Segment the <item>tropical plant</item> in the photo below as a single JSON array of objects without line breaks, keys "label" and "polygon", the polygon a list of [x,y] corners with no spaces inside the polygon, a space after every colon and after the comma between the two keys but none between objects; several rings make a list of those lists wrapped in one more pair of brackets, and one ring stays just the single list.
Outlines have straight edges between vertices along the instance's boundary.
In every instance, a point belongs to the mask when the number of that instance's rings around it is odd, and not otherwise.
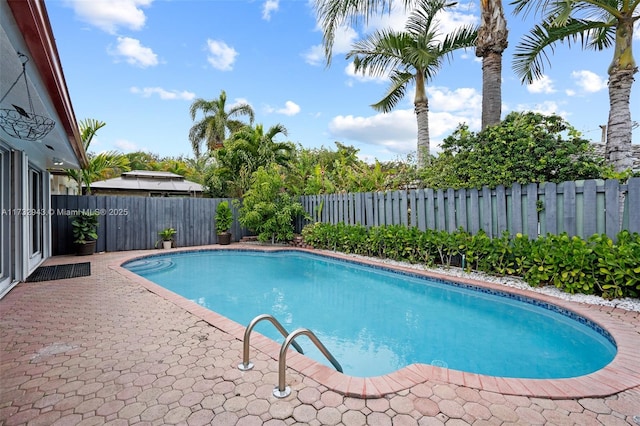
[{"label": "tropical plant", "polygon": [[231,228],[233,221],[233,214],[228,201],[223,201],[218,204],[216,210],[215,219],[215,223],[216,233],[220,234],[228,232]]},{"label": "tropical plant", "polygon": [[529,83],[543,75],[545,62],[551,63],[546,53],[549,48],[552,52],[558,42],[566,42],[570,45],[579,40],[583,48],[593,49],[599,51],[613,47],[613,59],[608,69],[609,79],[609,115],[607,128],[606,155],[607,160],[618,173],[632,168],[632,124],[630,106],[631,89],[637,67],[632,51],[634,36],[634,24],[640,17],[638,13],[640,2],[621,0],[571,0],[567,1],[551,0],[538,1],[530,0],[514,0],[515,12],[526,14],[533,11],[540,16],[542,23],[536,26],[524,37],[516,48],[514,63],[514,69],[524,82]]},{"label": "tropical plant", "polygon": [[261,167],[253,174],[251,187],[244,196],[240,210],[239,221],[242,225],[257,233],[259,241],[283,242],[290,241],[294,235],[293,220],[299,216],[307,217],[302,205],[284,190],[284,179],[282,167],[272,162],[268,167]]},{"label": "tropical plant", "polygon": [[158,247],[159,244],[163,242],[173,242],[174,237],[177,232],[174,228],[170,227],[162,230],[158,232],[160,239],[156,242],[155,246]]},{"label": "tropical plant", "polygon": [[170,227],[164,229],[159,232],[158,233],[162,241],[171,241],[177,232],[174,228]]},{"label": "tropical plant", "polygon": [[371,106],[376,110],[385,113],[392,110],[403,98],[409,85],[415,85],[414,106],[418,125],[417,144],[418,167],[426,166],[430,157],[429,148],[428,98],[426,92],[426,82],[433,78],[442,65],[445,58],[450,58],[455,50],[473,46],[477,37],[477,30],[470,26],[460,28],[441,39],[437,29],[436,15],[453,6],[443,0],[418,0],[418,6],[409,17],[404,31],[400,32],[389,29],[376,31],[363,40],[356,42],[346,57],[353,58],[355,71],[374,76],[390,76],[391,84],[385,97]]},{"label": "tropical plant", "polygon": [[212,173],[208,178],[208,186],[220,188],[216,196],[227,196],[239,198],[249,189],[251,175],[260,167],[267,167],[272,163],[288,167],[295,151],[295,145],[289,142],[278,142],[274,140],[279,134],[287,136],[287,129],[281,124],[272,125],[265,133],[263,125],[246,126],[238,130],[225,141],[223,146],[215,152],[216,167],[212,169]]},{"label": "tropical plant", "polygon": [[[502,53],[506,49],[508,33],[501,0],[480,0],[481,18],[476,45],[476,56],[481,57],[483,62],[482,71],[483,88],[482,93],[482,128],[499,123],[501,116],[501,85]],[[323,42],[327,64],[331,64],[332,52],[336,31],[349,20],[354,25],[364,20],[365,24],[375,14],[381,14],[390,13],[394,2],[383,0],[315,0],[315,8],[323,33]],[[415,0],[405,0],[401,2],[407,10],[413,7],[419,2]]]},{"label": "tropical plant", "polygon": [[189,137],[195,156],[199,157],[201,153],[200,148],[204,141],[208,151],[213,151],[221,147],[227,136],[227,131],[232,133],[247,125],[243,122],[235,119],[236,116],[249,116],[249,124],[253,124],[254,114],[253,108],[249,104],[241,103],[232,106],[227,109],[227,96],[225,91],[223,90],[218,98],[210,101],[200,98],[196,99],[190,106],[190,116],[194,121],[199,110],[203,113],[203,118],[193,124],[189,132]]},{"label": "tropical plant", "polygon": [[97,230],[98,226],[98,212],[82,212],[76,215],[72,221],[72,231],[75,243],[81,244],[85,244],[88,242],[97,240],[98,238]]},{"label": "tropical plant", "polygon": [[[81,170],[73,169],[67,169],[66,174],[77,182],[79,192],[82,192],[84,185],[87,194],[91,194],[91,184],[96,181],[113,177],[120,174],[124,171],[130,170],[129,165],[129,161],[127,157],[115,151],[108,151],[93,155],[89,154],[89,161],[87,166]],[[80,133],[85,151],[88,151],[93,138],[98,130],[106,125],[106,123],[93,119],[85,119],[80,122]]]},{"label": "tropical plant", "polygon": [[423,171],[422,179],[426,186],[437,189],[452,188],[479,188],[483,186],[511,185],[516,182],[523,184],[535,182],[558,182],[601,177],[604,171],[603,160],[594,153],[589,141],[581,138],[579,133],[562,118],[555,115],[547,116],[531,112],[512,112],[498,125],[489,127],[479,133],[471,132],[466,124],[460,125],[452,135],[444,139],[442,146],[443,151],[433,161],[431,167]]}]

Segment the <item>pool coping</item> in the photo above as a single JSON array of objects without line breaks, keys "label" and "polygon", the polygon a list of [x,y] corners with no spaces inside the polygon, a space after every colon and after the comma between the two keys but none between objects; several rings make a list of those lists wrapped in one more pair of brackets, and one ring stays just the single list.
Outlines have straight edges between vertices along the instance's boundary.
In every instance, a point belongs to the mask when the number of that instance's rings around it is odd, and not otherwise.
[{"label": "pool coping", "polygon": [[[389,265],[367,259],[357,259],[340,253],[286,246],[232,244],[225,246],[218,245],[172,249],[172,252],[214,250],[295,251],[330,257],[347,261],[455,283],[494,290],[498,292],[512,294],[554,305],[584,317],[606,330],[614,340],[617,347],[617,353],[613,360],[602,369],[590,374],[578,377],[561,379],[527,379],[494,377],[423,364],[413,364],[386,375],[367,378],[348,376],[291,350],[287,354],[287,367],[294,370],[343,395],[359,398],[378,398],[407,389],[419,384],[434,380],[507,395],[564,399],[603,397],[615,394],[640,385],[640,337],[632,327],[621,321],[614,321],[601,310],[610,311],[618,308],[605,307],[591,308],[587,305],[567,301],[535,292],[508,287],[464,277],[456,277],[395,265]],[[242,341],[246,325],[242,325],[181,296],[126,269],[121,265],[136,259],[169,253],[162,250],[151,250],[146,253],[138,252],[109,265],[110,268],[135,283],[182,308],[213,326]],[[277,361],[281,347],[279,343],[256,332],[251,335],[251,349],[261,351]]]}]

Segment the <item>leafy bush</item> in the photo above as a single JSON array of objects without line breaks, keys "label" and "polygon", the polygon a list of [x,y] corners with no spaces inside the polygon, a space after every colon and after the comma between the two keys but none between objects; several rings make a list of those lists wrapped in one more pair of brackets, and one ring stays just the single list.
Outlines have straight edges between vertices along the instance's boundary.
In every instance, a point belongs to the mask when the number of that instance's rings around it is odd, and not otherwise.
[{"label": "leafy bush", "polygon": [[227,232],[230,230],[233,223],[233,214],[228,202],[229,201],[223,201],[218,204],[214,220],[215,220],[215,228],[217,233],[219,234]]},{"label": "leafy bush", "polygon": [[471,132],[466,124],[460,125],[455,132],[444,140],[442,146],[443,152],[433,160],[431,166],[423,171],[423,180],[427,187],[436,188],[479,188],[483,186],[495,187],[500,184],[508,186],[517,183],[525,184],[533,182],[557,182],[593,178],[600,178],[607,169],[603,165],[605,160],[595,155],[589,141],[581,138],[579,132],[560,117],[555,115],[547,116],[531,112],[512,112],[499,125],[489,127],[479,133]]},{"label": "leafy bush", "polygon": [[257,233],[259,241],[283,242],[290,241],[294,235],[293,221],[295,217],[302,216],[307,217],[302,205],[294,200],[284,189],[284,179],[279,166],[273,163],[267,168],[261,167],[253,174],[251,186],[244,196],[239,216],[239,222],[244,226]]},{"label": "leafy bush", "polygon": [[337,224],[315,223],[305,227],[302,232],[305,243],[317,248],[423,264],[427,266],[440,265],[446,267],[452,266],[456,259],[463,259],[463,267],[468,270],[476,270],[496,275],[514,275],[522,277],[528,284],[535,287],[553,285],[568,293],[596,294],[607,298],[624,297],[638,297],[640,293],[640,234],[624,231],[619,234],[615,243],[605,235],[595,235],[586,240],[564,234],[546,236],[531,240],[526,235],[518,234],[514,236],[504,233],[501,237],[491,239],[483,232],[472,235],[460,229],[452,233],[433,230],[421,231],[414,227],[405,227],[398,225],[372,227],[368,229],[362,225],[349,226],[342,223]]}]

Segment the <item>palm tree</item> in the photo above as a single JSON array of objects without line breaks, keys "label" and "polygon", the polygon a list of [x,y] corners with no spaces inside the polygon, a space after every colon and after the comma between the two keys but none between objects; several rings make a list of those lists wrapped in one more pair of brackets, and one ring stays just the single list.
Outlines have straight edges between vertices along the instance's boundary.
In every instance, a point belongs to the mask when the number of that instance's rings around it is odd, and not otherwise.
[{"label": "palm tree", "polygon": [[[499,123],[501,118],[502,54],[508,43],[507,39],[508,33],[501,0],[480,0],[481,18],[476,45],[476,56],[482,57],[482,128]],[[315,0],[316,11],[323,31],[323,43],[328,64],[331,64],[332,50],[336,29],[348,20],[356,24],[361,20],[367,21],[374,13],[389,13],[393,2],[386,0]],[[415,7],[418,1],[414,0],[402,0],[405,8]]]},{"label": "palm tree", "polygon": [[480,0],[481,10],[481,21],[476,42],[476,56],[482,58],[482,113],[481,128],[484,129],[489,126],[499,124],[501,119],[502,98],[501,94],[502,80],[502,55],[508,44],[508,33],[501,0]]},{"label": "palm tree", "polygon": [[246,126],[233,133],[229,139],[224,142],[224,146],[216,151],[215,158],[217,162],[217,168],[216,173],[222,181],[227,190],[227,194],[239,198],[249,188],[251,175],[260,167],[275,163],[287,168],[295,150],[295,146],[289,142],[277,142],[273,140],[280,134],[287,136],[287,130],[283,125],[279,124],[272,126],[265,132],[264,127],[260,124],[254,127]]},{"label": "palm tree", "polygon": [[[94,155],[90,155],[88,166],[80,170],[74,169],[67,169],[66,174],[77,182],[79,192],[82,192],[83,185],[86,185],[86,194],[91,194],[91,185],[94,181],[108,178],[125,171],[129,171],[129,162],[127,157],[115,151],[109,151]],[[93,119],[84,119],[79,124],[81,137],[85,151],[88,151],[91,143],[97,131],[106,125],[104,122]]]},{"label": "palm tree", "polygon": [[451,6],[443,0],[419,0],[419,7],[412,12],[406,24],[405,31],[399,32],[388,29],[374,32],[364,40],[356,42],[346,58],[354,58],[355,72],[377,76],[389,75],[392,83],[383,99],[372,105],[375,110],[386,113],[391,111],[404,96],[409,85],[415,84],[414,106],[418,125],[417,146],[418,167],[425,167],[429,158],[429,145],[428,98],[426,92],[426,82],[433,78],[442,65],[444,58],[451,57],[453,51],[474,46],[478,31],[471,27],[463,27],[448,35],[440,42],[437,27],[436,15]]},{"label": "palm tree", "polygon": [[621,0],[587,0],[551,1],[515,0],[515,13],[526,13],[533,10],[541,16],[542,23],[536,26],[525,36],[515,50],[514,69],[524,82],[529,83],[542,76],[544,69],[544,62],[550,63],[545,50],[549,48],[552,52],[557,43],[567,41],[569,45],[580,40],[582,47],[601,51],[613,47],[613,59],[608,69],[609,79],[609,100],[610,108],[607,128],[606,159],[618,173],[632,168],[631,146],[632,136],[632,123],[629,103],[632,85],[637,68],[632,51],[634,24],[640,17],[637,13],[640,2]]},{"label": "palm tree", "polygon": [[202,111],[204,117],[195,123],[191,128],[189,132],[189,138],[196,158],[200,156],[200,147],[203,141],[206,143],[208,151],[213,151],[221,147],[227,135],[227,130],[232,133],[246,125],[241,121],[233,119],[234,117],[244,115],[248,116],[252,125],[254,118],[254,112],[251,106],[245,103],[238,104],[226,109],[227,94],[223,90],[218,98],[210,101],[200,98],[196,99],[190,106],[190,115],[192,120],[195,120],[198,111]]}]

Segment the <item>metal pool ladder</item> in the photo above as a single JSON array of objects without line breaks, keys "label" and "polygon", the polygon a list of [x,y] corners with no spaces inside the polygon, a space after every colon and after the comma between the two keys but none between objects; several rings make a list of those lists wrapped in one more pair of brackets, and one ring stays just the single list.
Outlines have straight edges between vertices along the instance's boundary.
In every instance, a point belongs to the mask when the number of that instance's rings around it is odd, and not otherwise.
[{"label": "metal pool ladder", "polygon": [[312,331],[304,328],[298,328],[289,334],[276,318],[268,314],[261,314],[253,319],[247,327],[244,334],[243,345],[243,362],[237,366],[242,371],[246,371],[250,370],[255,366],[249,360],[249,354],[250,334],[255,327],[260,321],[267,320],[271,322],[285,338],[280,350],[278,359],[279,367],[279,380],[278,384],[273,391],[273,395],[278,398],[284,398],[290,395],[291,391],[290,387],[286,385],[286,351],[291,344],[299,353],[303,354],[302,348],[295,342],[295,338],[301,335],[306,335],[339,372],[343,372],[341,365],[322,343]]}]

